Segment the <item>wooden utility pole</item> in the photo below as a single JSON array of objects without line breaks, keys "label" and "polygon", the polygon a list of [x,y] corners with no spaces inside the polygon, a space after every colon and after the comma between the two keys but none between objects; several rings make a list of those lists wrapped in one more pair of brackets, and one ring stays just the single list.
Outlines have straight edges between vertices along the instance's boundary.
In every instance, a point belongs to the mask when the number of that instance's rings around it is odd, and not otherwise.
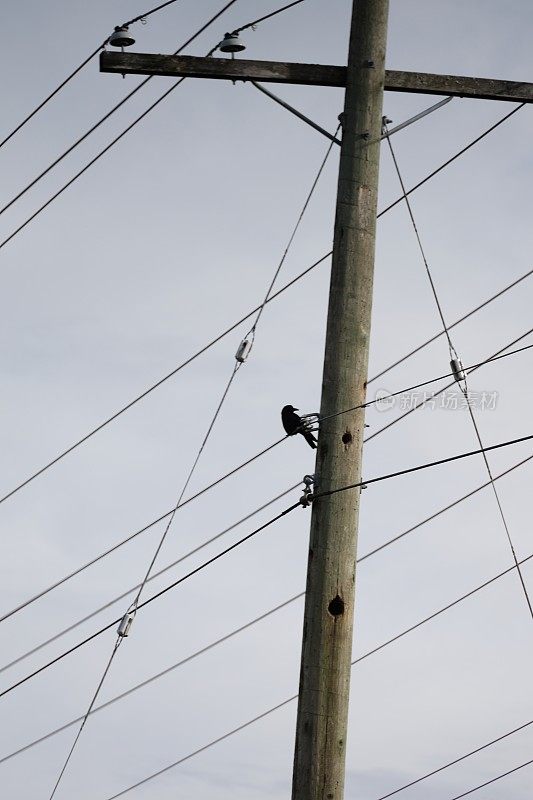
[{"label": "wooden utility pole", "polygon": [[[372,299],[379,164],[388,10],[388,0],[355,1],[352,16],[336,214],[320,415],[324,417],[365,402]],[[343,800],[354,609],[356,553],[360,488],[317,499],[312,507],[312,512],[292,793],[293,800]],[[364,427],[364,409],[331,418],[321,425],[316,462],[315,489],[318,493],[360,481]]]},{"label": "wooden utility pole", "polygon": [[[99,65],[102,72],[299,84],[346,87],[331,280],[322,389],[320,434],[318,442],[315,482],[315,494],[360,481],[364,422],[364,409],[326,418],[365,402],[371,314],[383,90],[532,103],[533,83],[422,73],[385,71],[388,0],[353,0],[348,66],[307,64],[135,53],[102,52]],[[293,800],[343,800],[354,606],[357,533],[360,489],[355,489],[315,499],[312,514],[293,781]]]}]

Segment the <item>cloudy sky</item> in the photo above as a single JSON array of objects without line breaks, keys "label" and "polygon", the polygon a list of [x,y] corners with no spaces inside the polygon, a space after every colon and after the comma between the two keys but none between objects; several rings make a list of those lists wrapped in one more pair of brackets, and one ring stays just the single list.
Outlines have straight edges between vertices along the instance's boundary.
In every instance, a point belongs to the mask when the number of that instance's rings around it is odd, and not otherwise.
[{"label": "cloudy sky", "polygon": [[[6,493],[257,305],[264,295],[327,147],[327,141],[248,85],[188,80],[1,251],[1,496]],[[346,793],[349,800],[373,800],[532,718],[533,625],[517,575],[513,572],[353,668]],[[229,375],[245,324],[119,419],[1,505],[3,614],[166,512],[175,503]],[[90,719],[56,797],[105,800],[280,703],[297,691],[303,605],[297,601]],[[446,318],[450,323],[531,269],[531,113],[528,106],[411,197],[413,208]],[[140,612],[101,693],[104,702],[288,600],[304,590],[309,512],[297,511]],[[354,657],[364,654],[512,565],[510,550],[491,489],[484,489],[359,566]],[[286,402],[312,412],[319,404],[329,265],[327,260],[265,309],[250,360],[239,373],[188,490],[189,496],[281,437],[279,410]],[[391,0],[388,68],[528,80],[531,70],[530,3]],[[2,138],[109,34],[113,26],[150,7],[132,0],[19,1],[6,4],[1,31]],[[289,796],[296,706],[292,703],[126,796],[156,800],[194,796],[201,800],[281,800]],[[379,221],[370,373],[372,377],[439,330],[439,319],[406,210],[401,204]],[[3,206],[142,79],[100,74],[95,60],[0,151]],[[139,582],[163,529],[160,524],[0,625],[2,665],[6,665]],[[290,439],[178,513],[157,564],[162,568],[260,507],[313,470],[313,455],[304,442]],[[116,638],[113,629],[1,699],[0,758],[84,713]],[[369,487],[363,496],[359,551],[363,555],[487,481],[481,457]],[[346,60],[350,0],[309,0],[245,35],[249,58],[344,64]],[[363,471],[368,478],[477,447],[468,412],[437,407],[417,411],[367,444]],[[406,184],[410,187],[512,108],[508,103],[458,99],[393,138]],[[495,398],[495,407],[475,411],[486,444],[531,434],[531,354],[527,352],[482,368],[470,380],[471,391]],[[155,78],[0,218],[2,241],[173,83]],[[478,363],[531,328],[532,277],[453,330],[453,340],[465,364]],[[445,800],[533,758],[533,726],[397,797]],[[3,794],[13,800],[48,798],[76,731],[73,727],[0,765]],[[334,150],[278,281],[280,287],[330,250],[338,160]],[[134,27],[139,52],[172,52],[222,6],[222,0],[182,0]],[[533,460],[497,483],[519,559],[533,553],[529,504]],[[448,350],[443,338],[371,384],[368,392],[397,390],[448,371]],[[125,599],[0,674],[2,690],[126,611]],[[294,491],[150,584],[147,597],[241,537],[298,498]],[[331,131],[343,104],[340,89],[283,86],[274,90]],[[201,56],[231,30],[284,4],[265,0],[240,0],[188,50]],[[476,794],[482,800],[526,800],[532,770],[525,769]],[[388,93],[383,110],[396,124],[432,104],[435,98]],[[380,209],[400,193],[387,147],[382,150]],[[533,454],[528,443],[489,455],[496,474]],[[390,411],[369,410],[370,434],[401,414],[405,398]],[[523,575],[533,593],[533,565],[527,563]]]}]

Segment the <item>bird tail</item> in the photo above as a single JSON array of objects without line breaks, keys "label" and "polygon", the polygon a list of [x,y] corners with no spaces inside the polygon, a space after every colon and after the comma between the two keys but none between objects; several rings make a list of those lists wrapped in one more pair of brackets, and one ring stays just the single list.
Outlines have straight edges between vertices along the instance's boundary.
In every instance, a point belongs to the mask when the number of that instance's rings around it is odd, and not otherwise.
[{"label": "bird tail", "polygon": [[317,440],[311,431],[304,430],[303,433],[302,431],[304,437],[310,446],[311,448],[316,449],[317,445]]}]

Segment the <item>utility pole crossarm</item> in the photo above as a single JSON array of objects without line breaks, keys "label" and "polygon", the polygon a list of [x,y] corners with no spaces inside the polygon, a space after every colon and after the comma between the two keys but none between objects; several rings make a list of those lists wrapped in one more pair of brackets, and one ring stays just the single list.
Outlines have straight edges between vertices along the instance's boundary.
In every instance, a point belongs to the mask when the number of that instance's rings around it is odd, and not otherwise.
[{"label": "utility pole crossarm", "polygon": [[[343,66],[219,58],[210,58],[138,53],[126,53],[102,51],[100,58],[100,71],[110,73],[154,75],[161,76],[282,83],[342,88],[346,87],[347,68]],[[390,91],[484,99],[533,103],[533,83],[500,80],[485,78],[387,70],[385,74],[385,90]]]}]

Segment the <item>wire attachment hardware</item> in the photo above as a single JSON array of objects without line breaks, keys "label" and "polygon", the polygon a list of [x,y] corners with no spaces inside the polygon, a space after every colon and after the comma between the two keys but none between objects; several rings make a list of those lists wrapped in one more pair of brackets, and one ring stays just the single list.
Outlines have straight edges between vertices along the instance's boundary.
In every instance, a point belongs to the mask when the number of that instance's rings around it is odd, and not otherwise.
[{"label": "wire attachment hardware", "polygon": [[451,359],[450,364],[450,368],[453,374],[455,381],[458,382],[464,381],[466,379],[466,375],[461,359],[457,357]]},{"label": "wire attachment hardware", "polygon": [[117,632],[118,636],[124,638],[128,636],[132,624],[135,616],[131,611],[127,611],[124,615],[118,627]]},{"label": "wire attachment hardware", "polygon": [[300,416],[302,423],[299,429],[307,431],[311,431],[315,430],[315,425],[317,425],[319,421],[320,417],[319,413],[314,412],[310,413],[301,415]]},{"label": "wire attachment hardware", "polygon": [[239,32],[235,31],[233,32],[225,33],[223,40],[219,44],[219,49],[221,52],[233,54],[237,52],[241,52],[245,50],[246,46],[239,37]]},{"label": "wire attachment hardware", "polygon": [[393,122],[394,121],[387,116],[385,114],[382,118],[382,126],[381,130],[382,136],[387,134],[387,126]]},{"label": "wire attachment hardware", "polygon": [[253,343],[251,339],[246,338],[241,341],[239,346],[235,355],[236,361],[242,364],[246,361],[249,355],[252,348]]},{"label": "wire attachment hardware", "polygon": [[312,502],[313,498],[313,493],[315,478],[314,474],[309,474],[304,476],[303,480],[304,486],[304,490],[299,502],[305,508],[310,506]]}]

